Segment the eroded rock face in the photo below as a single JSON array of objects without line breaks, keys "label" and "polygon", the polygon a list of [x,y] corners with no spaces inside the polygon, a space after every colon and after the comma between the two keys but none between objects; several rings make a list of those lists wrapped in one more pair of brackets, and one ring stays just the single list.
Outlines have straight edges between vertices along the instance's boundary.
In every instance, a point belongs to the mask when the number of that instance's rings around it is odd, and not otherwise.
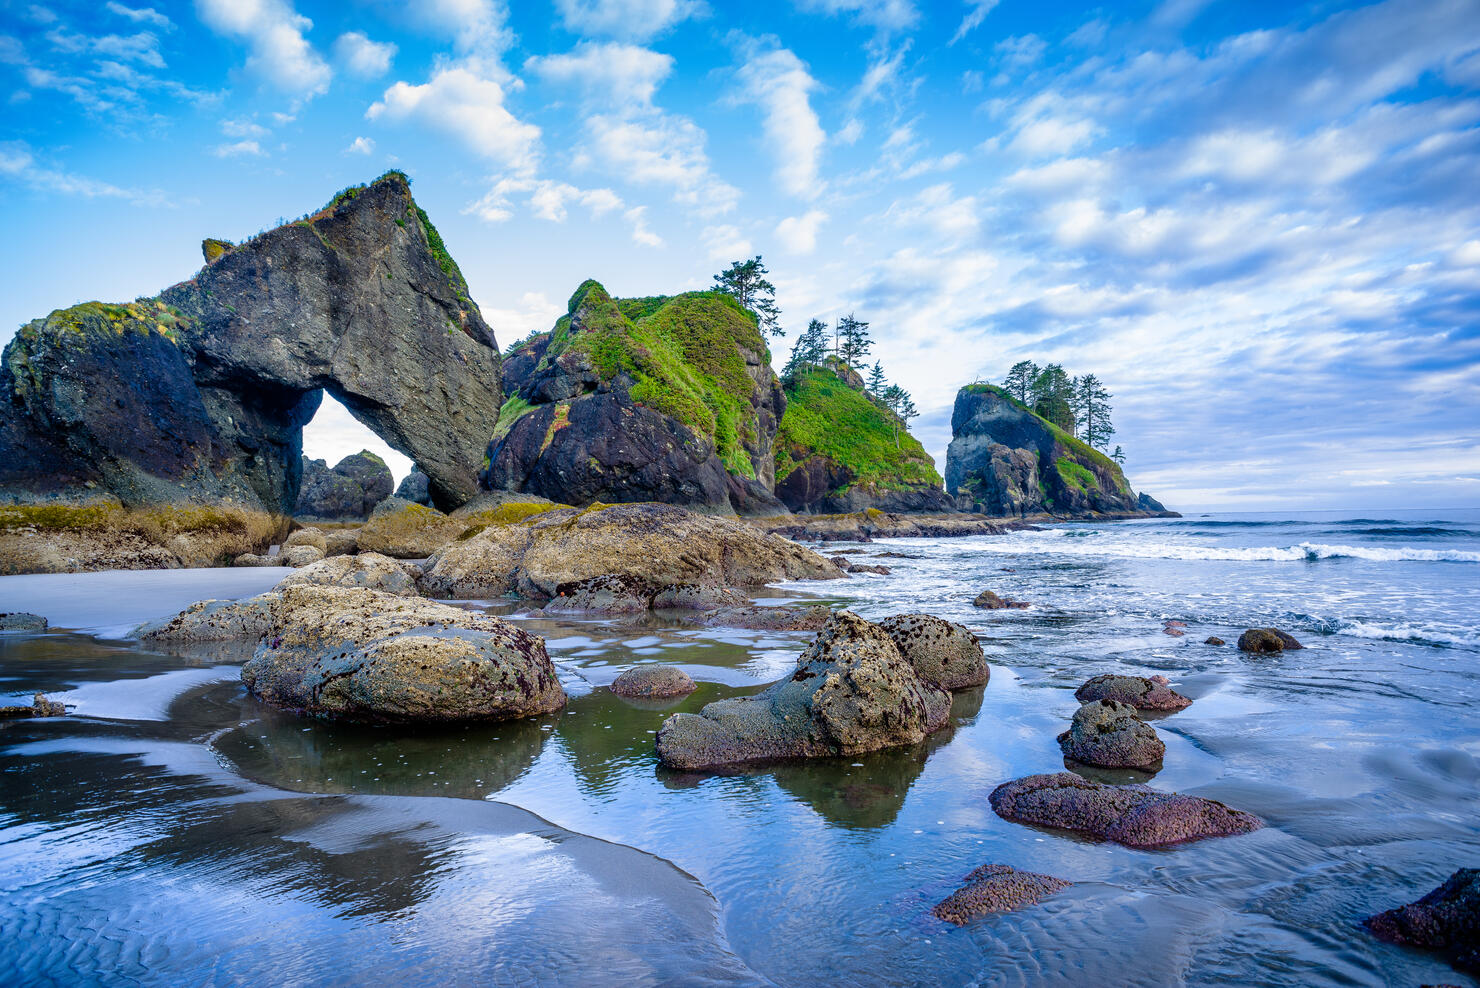
[{"label": "eroded rock face", "polygon": [[883,629],[847,611],[835,612],[809,648],[799,658],[795,673],[753,697],[722,700],[706,705],[699,714],[676,714],[663,723],[656,741],[660,762],[674,769],[700,769],[774,759],[851,755],[897,745],[915,743],[946,724],[949,715],[950,693],[923,681]]},{"label": "eroded rock face", "polygon": [[304,459],[302,479],[294,512],[295,516],[344,521],[366,519],[376,505],[392,494],[393,476],[382,459],[368,450],[344,458],[331,469],[325,461]]},{"label": "eroded rock face", "polygon": [[938,918],[961,926],[982,915],[1013,911],[1034,904],[1045,896],[1069,887],[1072,883],[1051,876],[1019,871],[1007,865],[990,864],[979,867],[967,876],[965,885],[930,910]]},{"label": "eroded rock face", "polygon": [[301,433],[326,389],[393,447],[410,455],[430,476],[432,497],[449,508],[477,493],[476,471],[502,402],[497,345],[435,231],[415,204],[404,176],[393,173],[307,217],[220,252],[190,280],[166,290],[159,298],[121,305],[86,303],[32,322],[20,331],[0,359],[0,487],[10,498],[83,498],[107,491],[128,506],[221,499],[286,515],[296,506],[301,472]]},{"label": "eroded rock face", "polygon": [[886,618],[878,624],[886,632],[923,680],[949,691],[953,691],[982,685],[988,681],[989,671],[981,646],[975,635],[965,626],[926,614],[904,614]]},{"label": "eroded rock face", "polygon": [[1191,704],[1192,700],[1170,689],[1169,681],[1165,676],[1142,677],[1111,674],[1104,674],[1091,678],[1076,690],[1075,697],[1083,703],[1101,700],[1110,700],[1143,710],[1173,711],[1182,709]]},{"label": "eroded rock face", "polygon": [[1165,746],[1154,730],[1135,715],[1133,707],[1113,700],[1102,699],[1085,703],[1074,715],[1070,730],[1060,735],[1057,740],[1066,758],[1089,765],[1105,768],[1159,769],[1165,753]]},{"label": "eroded rock face", "polygon": [[1295,650],[1304,648],[1295,638],[1276,628],[1260,628],[1247,630],[1241,634],[1238,640],[1238,648],[1243,651],[1257,653],[1278,653],[1287,650]]},{"label": "eroded rock face", "polygon": [[1400,945],[1440,951],[1447,955],[1456,968],[1480,973],[1480,869],[1460,868],[1440,886],[1415,902],[1380,913],[1365,920],[1363,924],[1382,940]]},{"label": "eroded rock face", "polygon": [[280,581],[275,589],[304,585],[336,586],[365,588],[401,595],[418,595],[414,574],[400,561],[377,553],[367,552],[355,555],[342,555],[323,559],[304,567]]},{"label": "eroded rock face", "polygon": [[1264,824],[1258,817],[1211,800],[1179,794],[1159,792],[1143,785],[1114,786],[1088,781],[1070,772],[1029,776],[1003,784],[993,791],[989,800],[994,811],[1003,819],[1070,830],[1136,848],[1156,847],[1213,837],[1243,834],[1259,829]]},{"label": "eroded rock face", "polygon": [[1045,420],[1005,396],[1004,392],[987,385],[968,385],[957,394],[952,421],[953,438],[947,452],[946,489],[953,497],[965,496],[988,515],[1131,513],[1141,510],[1120,468],[1104,455],[1059,433]]},{"label": "eroded rock face", "polygon": [[525,717],[558,710],[567,700],[541,639],[500,620],[434,602],[368,590],[317,586],[285,587],[274,607],[276,620],[271,635],[263,639],[241,673],[247,689],[268,704],[306,713],[374,723],[450,723]]},{"label": "eroded rock face", "polygon": [[697,688],[692,679],[681,669],[668,665],[639,665],[625,671],[611,684],[610,691],[618,695],[637,698],[667,698],[687,695]]}]

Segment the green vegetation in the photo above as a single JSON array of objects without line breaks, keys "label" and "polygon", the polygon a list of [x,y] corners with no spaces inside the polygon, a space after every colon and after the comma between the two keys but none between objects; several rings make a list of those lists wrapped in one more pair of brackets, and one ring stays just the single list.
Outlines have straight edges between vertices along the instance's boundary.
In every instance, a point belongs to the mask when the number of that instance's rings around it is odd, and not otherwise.
[{"label": "green vegetation", "polygon": [[1061,457],[1056,460],[1055,464],[1060,477],[1066,485],[1073,487],[1086,492],[1099,486],[1094,473],[1077,462],[1066,457]]},{"label": "green vegetation", "polygon": [[[229,505],[168,505],[128,508],[113,503],[61,504],[0,505],[0,533],[61,533],[80,536],[104,546],[136,539],[162,548],[186,565],[224,564],[244,552],[261,551],[286,533],[290,518]],[[0,563],[0,570],[13,571],[8,567]]]},{"label": "green vegetation", "polygon": [[229,241],[213,238],[206,238],[202,243],[203,254],[207,263],[212,263],[234,248],[234,244]]},{"label": "green vegetation", "polygon": [[456,537],[456,541],[467,541],[492,526],[505,526],[524,523],[551,511],[571,507],[567,505],[535,502],[508,502],[494,508],[475,513],[468,518],[475,523],[464,530]]},{"label": "green vegetation", "polygon": [[425,232],[430,250],[442,270],[454,284],[460,288],[466,284],[458,266],[447,251],[442,238],[425,211],[420,206],[416,206],[415,211]]},{"label": "green vegetation", "polygon": [[[579,287],[569,302],[569,314],[556,322],[542,367],[566,353],[584,354],[604,380],[612,380],[623,374],[632,380],[630,393],[634,401],[673,418],[714,442],[717,455],[731,472],[750,478],[757,476],[745,447],[757,440],[750,397],[754,389],[741,348],[770,359],[755,317],[726,293],[700,292],[618,301],[611,298],[600,283],[589,279]],[[531,406],[513,397],[502,408],[498,428],[504,434]]]},{"label": "green vegetation", "polygon": [[848,385],[831,369],[816,367],[798,370],[787,390],[788,403],[777,437],[776,477],[779,483],[810,455],[819,454],[854,473],[853,485],[870,484],[887,489],[900,489],[917,484],[941,485],[941,478],[920,443],[901,427],[898,417],[868,395]]},{"label": "green vegetation", "polygon": [[[1045,418],[1006,388],[981,382],[966,385],[964,390],[970,393],[983,394],[989,393],[1036,417],[1062,448],[1072,455],[1072,461],[1061,456],[1056,462],[1059,474],[1066,484],[1086,490],[1099,487],[1100,483],[1091,467],[1098,468],[1100,473],[1110,477],[1121,492],[1131,494],[1131,489],[1119,466],[1111,457],[1061,428]],[[1064,465],[1067,461],[1077,468],[1066,475]]]},{"label": "green vegetation", "polygon": [[537,407],[523,399],[516,394],[506,399],[500,409],[499,416],[494,429],[492,439],[496,441],[506,436],[513,427],[514,423],[525,414]]}]

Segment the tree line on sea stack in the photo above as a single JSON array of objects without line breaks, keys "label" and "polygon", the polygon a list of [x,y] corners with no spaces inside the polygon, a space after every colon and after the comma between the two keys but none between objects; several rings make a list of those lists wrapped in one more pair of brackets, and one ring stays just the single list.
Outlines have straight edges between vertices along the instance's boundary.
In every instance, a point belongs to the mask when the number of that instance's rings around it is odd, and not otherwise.
[{"label": "tree line on sea stack", "polygon": [[[1116,430],[1112,423],[1109,399],[1113,397],[1093,373],[1071,378],[1060,364],[1052,363],[1040,367],[1032,360],[1022,360],[1011,366],[1002,386],[1013,398],[1053,424],[1098,449],[1105,449]],[[1110,456],[1122,464],[1125,456],[1118,444]]]}]

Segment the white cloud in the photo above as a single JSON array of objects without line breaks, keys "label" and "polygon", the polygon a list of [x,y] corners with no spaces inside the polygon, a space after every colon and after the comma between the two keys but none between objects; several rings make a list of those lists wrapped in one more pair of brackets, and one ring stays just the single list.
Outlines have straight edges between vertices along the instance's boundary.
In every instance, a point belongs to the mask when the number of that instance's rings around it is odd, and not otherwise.
[{"label": "white cloud", "polygon": [[1053,117],[1043,117],[1026,123],[1020,128],[1007,149],[1012,153],[1032,157],[1064,155],[1092,140],[1101,130],[1092,121],[1080,119],[1064,119]]},{"label": "white cloud", "polygon": [[642,41],[657,36],[681,21],[697,15],[703,10],[703,5],[695,0],[555,0],[566,29],[579,34]]},{"label": "white cloud", "polygon": [[287,0],[196,0],[196,7],[202,21],[216,33],[245,42],[251,52],[246,62],[247,68],[284,92],[305,98],[327,92],[332,73],[329,67],[303,35],[313,23],[298,13]]},{"label": "white cloud", "polygon": [[125,200],[137,205],[155,206],[168,205],[163,193],[157,190],[147,192],[124,188],[105,182],[45,167],[38,163],[30,147],[22,141],[0,142],[0,175],[40,190],[89,198],[112,198]]},{"label": "white cloud", "polygon": [[785,218],[776,226],[775,233],[785,249],[794,254],[810,254],[816,249],[819,228],[829,218],[825,212],[813,209],[801,216]]},{"label": "white cloud", "polygon": [[599,43],[582,42],[570,53],[529,58],[524,66],[550,83],[578,86],[587,102],[597,105],[646,107],[651,105],[656,89],[670,74],[674,61],[673,57],[649,49],[618,42]]},{"label": "white cloud", "polygon": [[775,175],[782,188],[791,195],[812,200],[824,189],[819,174],[820,155],[827,138],[808,96],[818,85],[801,60],[787,48],[766,51],[753,51],[737,73],[741,88],[741,98],[760,107],[764,115],[764,127],[770,152],[775,162]]},{"label": "white cloud", "polygon": [[242,140],[237,142],[221,144],[211,149],[211,153],[218,158],[238,157],[259,157],[265,155],[257,140]]},{"label": "white cloud", "polygon": [[56,28],[46,33],[46,38],[55,50],[69,54],[92,53],[126,61],[132,61],[155,68],[165,68],[165,62],[159,50],[158,37],[151,32],[141,32],[130,35],[114,35],[90,36],[60,28]]},{"label": "white cloud", "polygon": [[349,153],[369,155],[373,153],[375,145],[373,139],[362,136],[357,136],[349,146],[344,149],[344,153]]},{"label": "white cloud", "polygon": [[703,228],[700,238],[709,260],[727,262],[752,256],[752,244],[735,225],[720,225]]},{"label": "white cloud", "polygon": [[974,196],[956,196],[950,183],[941,183],[924,189],[912,197],[895,202],[885,213],[885,218],[899,226],[918,228],[928,231],[937,242],[961,242],[973,237],[978,231],[980,224],[978,199]]},{"label": "white cloud", "polygon": [[655,247],[661,247],[663,243],[662,239],[647,227],[645,221],[646,206],[639,206],[626,211],[623,215],[632,225],[631,237],[634,242],[642,246]]},{"label": "white cloud", "polygon": [[612,190],[605,188],[582,189],[568,183],[525,177],[507,177],[498,180],[482,198],[464,210],[488,222],[504,222],[513,218],[513,199],[523,196],[534,216],[559,224],[567,220],[567,204],[575,203],[587,208],[593,220],[624,208],[623,200]]},{"label": "white cloud", "polygon": [[260,138],[268,135],[268,129],[253,121],[245,118],[223,119],[219,125],[222,133],[227,137],[248,138]]},{"label": "white cloud", "polygon": [[510,80],[500,60],[505,51],[513,44],[514,36],[506,24],[508,13],[504,0],[425,0],[410,7],[414,15],[430,28],[452,39],[454,47],[464,66],[477,73],[501,82]]},{"label": "white cloud", "polygon": [[505,90],[498,82],[480,76],[467,68],[451,67],[438,70],[427,83],[420,85],[397,82],[386,91],[381,101],[372,104],[365,114],[369,120],[415,121],[453,137],[477,154],[516,172],[526,172],[533,169],[538,159],[540,127],[519,120],[504,106]]},{"label": "white cloud", "polygon": [[893,31],[911,27],[919,20],[919,14],[911,0],[799,0],[798,6],[804,10],[832,15],[846,14],[859,24],[882,30]]},{"label": "white cloud", "polygon": [[152,8],[131,8],[112,0],[105,4],[107,10],[116,15],[121,16],[136,23],[149,24],[164,30],[170,30],[174,28],[173,22],[165,15]]},{"label": "white cloud", "polygon": [[674,190],[674,201],[694,207],[702,216],[723,213],[733,209],[740,191],[713,176],[704,147],[707,138],[703,130],[686,118],[659,114],[649,114],[635,118],[607,115],[594,115],[585,120],[590,142],[584,153],[584,163],[593,166],[597,164],[630,182],[660,185]]},{"label": "white cloud", "polygon": [[532,333],[548,331],[559,317],[565,314],[565,304],[553,302],[542,292],[525,292],[520,297],[515,308],[499,308],[481,307],[485,319],[505,346],[526,337]]},{"label": "white cloud", "polygon": [[986,17],[998,4],[1001,0],[967,0],[968,11],[948,44],[953,45],[983,23]]},{"label": "white cloud", "polygon": [[375,42],[362,32],[355,31],[342,34],[335,43],[335,54],[337,59],[352,75],[366,79],[376,78],[388,72],[398,48],[394,43]]}]

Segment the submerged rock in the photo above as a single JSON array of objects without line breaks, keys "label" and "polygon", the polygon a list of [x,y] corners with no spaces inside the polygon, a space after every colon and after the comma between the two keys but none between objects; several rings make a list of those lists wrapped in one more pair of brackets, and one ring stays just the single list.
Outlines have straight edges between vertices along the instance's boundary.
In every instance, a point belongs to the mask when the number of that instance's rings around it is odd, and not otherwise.
[{"label": "submerged rock", "polygon": [[1070,886],[1070,882],[1046,875],[1019,871],[1007,865],[989,864],[977,868],[967,876],[965,885],[930,910],[938,918],[961,926],[982,915],[1013,911],[1036,903],[1039,899]]},{"label": "submerged rock", "polygon": [[754,696],[722,700],[707,705],[697,714],[677,713],[663,723],[656,740],[659,761],[673,769],[699,769],[774,759],[851,755],[897,745],[916,743],[948,722],[951,694],[922,680],[885,630],[847,611],[836,612],[799,660],[794,674]]},{"label": "submerged rock", "polygon": [[1086,703],[1075,713],[1070,730],[1056,738],[1066,757],[1085,764],[1105,768],[1125,768],[1146,769],[1159,768],[1165,753],[1165,746],[1152,728],[1137,717],[1132,707],[1114,700],[1102,699]]},{"label": "submerged rock", "polygon": [[53,717],[65,715],[66,711],[63,703],[49,700],[44,694],[39,692],[33,695],[32,705],[14,705],[0,706],[0,720],[11,719]]},{"label": "submerged rock", "polygon": [[1248,629],[1241,634],[1238,640],[1238,648],[1243,651],[1257,653],[1276,653],[1288,650],[1296,650],[1304,647],[1292,636],[1275,628]]},{"label": "submerged rock", "polygon": [[906,614],[888,617],[879,623],[923,680],[947,690],[953,691],[982,685],[988,681],[989,671],[981,646],[975,635],[965,626],[926,614]]},{"label": "submerged rock", "polygon": [[1158,675],[1150,678],[1112,674],[1103,674],[1091,678],[1076,690],[1075,697],[1083,703],[1099,700],[1111,700],[1144,710],[1176,711],[1189,706],[1192,700],[1170,689],[1168,678]]},{"label": "submerged rock", "polygon": [[445,723],[525,717],[557,710],[567,702],[542,639],[499,619],[442,604],[369,590],[318,586],[285,587],[273,608],[276,618],[271,636],[263,640],[241,674],[247,690],[273,706],[343,719],[382,723]]},{"label": "submerged rock", "polygon": [[26,612],[0,613],[0,631],[16,631],[35,632],[48,630],[48,620],[38,615]]},{"label": "submerged rock", "polygon": [[1256,816],[1204,798],[1157,791],[1143,785],[1114,786],[1088,781],[1071,772],[1031,775],[1000,785],[990,795],[992,809],[1005,820],[1071,830],[1136,848],[1156,847],[1213,837],[1243,834],[1259,829],[1264,823]]},{"label": "submerged rock", "polygon": [[682,670],[672,665],[639,665],[625,671],[610,685],[610,691],[621,696],[640,698],[665,698],[687,695],[697,688],[696,683]]},{"label": "submerged rock", "polygon": [[374,552],[367,552],[354,555],[343,555],[319,560],[286,577],[276,585],[275,590],[298,585],[314,585],[367,588],[397,594],[418,595],[414,576],[402,562]]},{"label": "submerged rock", "polygon": [[985,590],[974,599],[973,603],[976,607],[990,610],[1003,609],[1026,609],[1030,605],[1026,602],[1002,597],[990,590]]},{"label": "submerged rock", "polygon": [[1400,945],[1444,952],[1458,969],[1480,972],[1480,869],[1460,868],[1440,886],[1415,902],[1367,918],[1363,924],[1382,940]]}]

